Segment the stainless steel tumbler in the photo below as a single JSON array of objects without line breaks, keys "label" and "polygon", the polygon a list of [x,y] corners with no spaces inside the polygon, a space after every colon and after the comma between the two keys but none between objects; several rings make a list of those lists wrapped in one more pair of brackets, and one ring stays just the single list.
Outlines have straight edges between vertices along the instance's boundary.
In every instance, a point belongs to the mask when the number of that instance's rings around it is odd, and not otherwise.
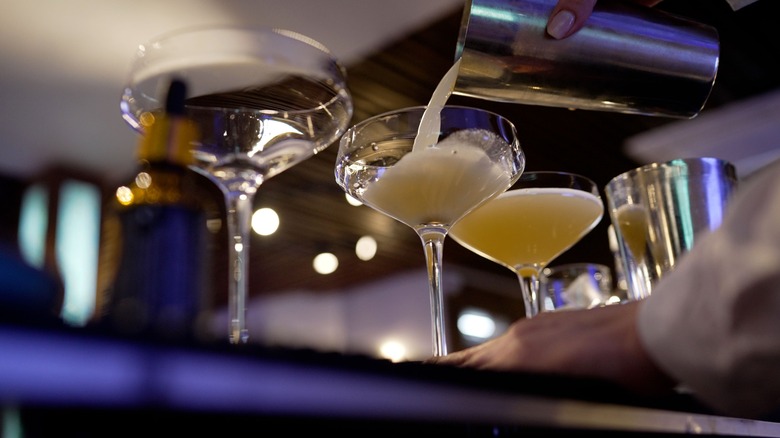
[{"label": "stainless steel tumbler", "polygon": [[681,118],[692,118],[700,112],[709,96],[717,74],[720,49],[718,32],[714,27],[669,14],[656,9],[607,0],[599,0],[584,27],[568,38],[557,40],[546,34],[546,23],[557,0],[467,0],[462,20],[455,59],[461,59],[457,81],[454,88],[455,94],[503,102]]},{"label": "stainless steel tumbler", "polygon": [[714,230],[720,226],[728,202],[738,183],[735,167],[731,163],[716,158],[704,157],[700,158],[677,159],[662,163],[649,164],[616,176],[605,187],[607,205],[616,236],[626,282],[628,298],[633,300],[645,298],[650,295],[654,284],[675,266],[679,259],[693,247],[702,234]]}]

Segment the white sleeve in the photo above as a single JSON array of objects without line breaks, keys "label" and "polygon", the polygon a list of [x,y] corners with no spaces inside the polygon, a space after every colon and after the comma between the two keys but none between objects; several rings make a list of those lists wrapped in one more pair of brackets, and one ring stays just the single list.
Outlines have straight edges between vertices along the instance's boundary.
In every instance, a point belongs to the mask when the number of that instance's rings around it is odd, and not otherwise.
[{"label": "white sleeve", "polygon": [[720,227],[702,238],[680,261],[673,271],[659,281],[652,293],[640,306],[638,329],[642,342],[658,365],[711,407],[728,414],[753,416],[765,413],[780,406],[780,161],[740,185],[729,204],[727,213]]}]

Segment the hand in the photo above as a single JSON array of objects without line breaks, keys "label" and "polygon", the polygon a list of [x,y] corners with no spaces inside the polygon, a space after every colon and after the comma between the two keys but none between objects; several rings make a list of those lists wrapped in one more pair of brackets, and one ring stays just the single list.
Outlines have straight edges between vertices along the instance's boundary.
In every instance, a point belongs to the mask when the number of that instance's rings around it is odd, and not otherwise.
[{"label": "hand", "polygon": [[654,364],[642,346],[636,328],[636,322],[640,301],[585,310],[568,310],[542,313],[532,318],[521,319],[512,324],[504,334],[483,344],[444,356],[428,359],[425,363],[467,367],[489,370],[548,373],[608,380],[641,394],[649,395],[667,393],[675,387],[673,380]]},{"label": "hand", "polygon": [[[551,36],[557,39],[562,39],[571,35],[583,27],[584,24],[592,12],[597,0],[559,0],[550,15],[547,25],[547,33]],[[649,7],[659,4],[661,0],[626,0]]]}]

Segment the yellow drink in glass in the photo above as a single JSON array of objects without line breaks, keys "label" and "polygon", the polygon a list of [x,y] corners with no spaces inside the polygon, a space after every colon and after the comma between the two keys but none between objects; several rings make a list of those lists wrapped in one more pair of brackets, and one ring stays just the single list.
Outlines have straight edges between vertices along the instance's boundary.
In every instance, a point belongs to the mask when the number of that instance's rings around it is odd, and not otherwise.
[{"label": "yellow drink in glass", "polygon": [[623,239],[634,258],[638,263],[644,260],[646,248],[648,224],[647,215],[643,206],[639,204],[627,204],[620,207],[616,210],[617,224]]},{"label": "yellow drink in glass", "polygon": [[[538,311],[538,275],[545,266],[576,243],[596,226],[603,216],[604,208],[595,183],[581,176],[557,172],[531,172],[523,175],[514,188],[503,193],[472,211],[451,227],[449,235],[460,244],[472,251],[512,270],[520,278],[526,303],[526,317],[534,316]],[[576,184],[572,182],[577,179],[583,180]]]}]

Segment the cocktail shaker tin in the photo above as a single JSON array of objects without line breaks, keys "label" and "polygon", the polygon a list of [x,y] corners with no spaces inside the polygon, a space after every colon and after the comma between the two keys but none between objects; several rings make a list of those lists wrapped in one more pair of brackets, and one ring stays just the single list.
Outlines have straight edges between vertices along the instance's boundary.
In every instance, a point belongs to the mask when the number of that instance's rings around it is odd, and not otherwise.
[{"label": "cocktail shaker tin", "polygon": [[462,58],[454,93],[483,99],[524,104],[683,118],[695,117],[706,103],[715,80],[719,61],[719,35],[714,27],[669,14],[653,8],[606,0],[600,0],[583,28],[567,38],[558,41],[546,33],[546,24],[557,0],[468,0],[465,6],[455,59]]}]

